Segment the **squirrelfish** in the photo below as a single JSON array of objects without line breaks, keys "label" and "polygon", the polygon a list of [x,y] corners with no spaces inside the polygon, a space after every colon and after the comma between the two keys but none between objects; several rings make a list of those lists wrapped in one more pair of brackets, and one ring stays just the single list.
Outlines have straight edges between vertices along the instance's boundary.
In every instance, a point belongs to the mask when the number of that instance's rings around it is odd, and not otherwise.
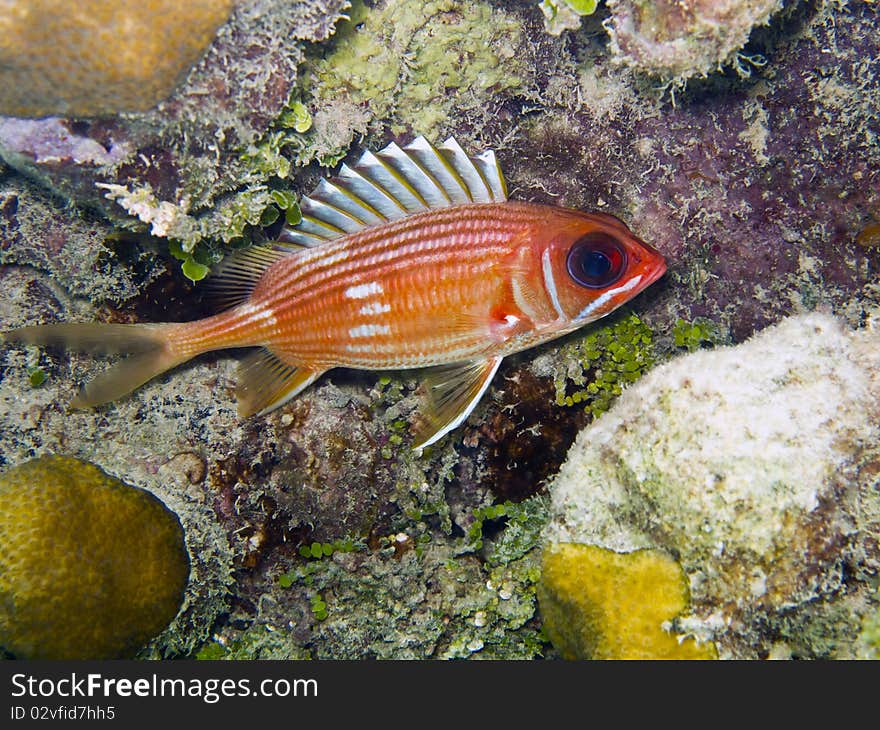
[{"label": "squirrelfish", "polygon": [[480,400],[505,356],[557,338],[611,312],[657,280],[666,271],[663,257],[611,215],[508,200],[504,179],[492,150],[470,158],[452,138],[436,147],[420,137],[404,148],[392,143],[377,153],[365,152],[354,166],[343,165],[337,177],[326,179],[302,203],[302,222],[283,231],[277,244],[253,247],[226,258],[213,278],[231,306],[221,313],[194,322],[136,325],[72,323],[25,327],[4,334],[7,342],[62,345],[85,350],[131,354],[86,385],[71,405],[96,406],[120,397],[159,374],[205,352],[226,348],[260,347],[240,365],[236,395],[241,416],[267,413],[297,395],[327,370],[338,367],[373,369],[426,368],[427,402],[416,426],[415,449],[429,445],[462,423]]}]

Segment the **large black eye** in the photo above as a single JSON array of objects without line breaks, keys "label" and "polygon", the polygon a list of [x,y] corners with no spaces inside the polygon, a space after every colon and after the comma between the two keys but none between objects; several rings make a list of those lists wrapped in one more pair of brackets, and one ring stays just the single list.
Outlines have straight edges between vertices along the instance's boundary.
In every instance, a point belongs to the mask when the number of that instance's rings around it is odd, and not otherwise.
[{"label": "large black eye", "polygon": [[588,288],[604,288],[618,280],[626,268],[626,252],[617,240],[605,233],[594,232],[586,235],[573,244],[568,254],[566,263],[569,274],[579,284]]}]

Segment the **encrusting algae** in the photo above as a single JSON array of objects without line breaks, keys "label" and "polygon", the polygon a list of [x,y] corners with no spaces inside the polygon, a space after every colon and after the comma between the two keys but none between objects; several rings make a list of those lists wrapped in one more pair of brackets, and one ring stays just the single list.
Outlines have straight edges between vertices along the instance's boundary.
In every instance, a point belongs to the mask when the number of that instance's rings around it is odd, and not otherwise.
[{"label": "encrusting algae", "polygon": [[401,0],[368,8],[359,0],[354,0],[347,14],[351,19],[342,23],[326,53],[310,64],[303,87],[313,106],[319,109],[328,109],[341,102],[356,110],[368,110],[375,118],[393,120],[392,127],[399,133],[410,127],[430,136],[447,127],[448,118],[465,109],[475,110],[501,93],[522,93],[528,88],[530,75],[526,52],[527,45],[516,17],[501,7],[478,1],[446,0]]},{"label": "encrusting algae", "polygon": [[47,456],[13,467],[0,476],[0,647],[21,659],[105,659],[130,657],[173,620],[182,602],[189,575],[189,560],[179,519],[149,492],[120,482],[88,462],[61,456]]}]

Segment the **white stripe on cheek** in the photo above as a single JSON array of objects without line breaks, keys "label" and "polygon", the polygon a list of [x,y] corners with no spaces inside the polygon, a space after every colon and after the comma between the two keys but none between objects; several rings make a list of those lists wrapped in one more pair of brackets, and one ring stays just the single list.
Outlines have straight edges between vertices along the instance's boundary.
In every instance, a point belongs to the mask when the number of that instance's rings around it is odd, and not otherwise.
[{"label": "white stripe on cheek", "polygon": [[519,282],[515,278],[511,280],[511,286],[514,302],[525,315],[534,322],[540,321],[537,313],[524,296]]},{"label": "white stripe on cheek", "polygon": [[543,253],[542,258],[542,270],[545,287],[559,319],[567,319],[566,315],[561,306],[552,270],[552,264],[550,258],[550,250],[546,249]]},{"label": "white stripe on cheek", "polygon": [[613,297],[619,294],[627,292],[637,286],[643,276],[640,275],[633,278],[623,285],[614,289],[607,291],[592,302],[579,313],[575,319],[577,321],[587,317],[606,303]]}]

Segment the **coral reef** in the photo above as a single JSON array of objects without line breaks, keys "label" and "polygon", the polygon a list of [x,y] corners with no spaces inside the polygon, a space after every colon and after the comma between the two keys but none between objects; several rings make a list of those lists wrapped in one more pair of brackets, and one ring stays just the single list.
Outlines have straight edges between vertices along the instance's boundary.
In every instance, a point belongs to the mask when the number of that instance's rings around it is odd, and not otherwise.
[{"label": "coral reef", "polygon": [[130,656],[166,627],[181,606],[189,573],[189,561],[179,520],[153,495],[112,478],[90,463],[66,457],[47,456],[15,466],[0,475],[0,594],[0,645],[18,657],[30,659],[103,659]]},{"label": "coral reef", "polygon": [[[791,651],[804,656],[849,656],[872,588],[867,578],[880,568],[877,540],[880,512],[876,423],[880,414],[880,344],[876,327],[850,332],[828,315],[813,314],[790,318],[739,346],[695,353],[658,367],[625,392],[611,411],[580,434],[552,487],[553,517],[547,532],[548,545],[579,543],[619,552],[658,548],[677,558],[691,586],[691,613],[672,622],[675,632],[716,642],[722,656],[747,657],[767,656],[777,641],[799,642]],[[839,613],[833,629],[817,624],[828,612],[816,612],[820,606]]]},{"label": "coral reef", "polygon": [[[537,544],[547,515],[545,500],[538,498],[505,508],[484,510],[468,538],[458,544],[439,537],[430,528],[430,515],[404,523],[406,530],[371,537],[370,544],[346,542],[343,550],[327,549],[332,554],[299,558],[281,575],[274,566],[256,586],[261,597],[254,616],[242,611],[239,617],[253,623],[241,634],[226,626],[199,652],[203,658],[281,658],[291,655],[322,659],[533,658],[545,650],[536,620],[536,583],[539,572]],[[497,523],[489,536],[488,522]],[[498,531],[498,520],[508,522]]]},{"label": "coral reef", "polygon": [[[207,452],[222,457],[223,440],[213,434],[226,433],[231,440],[240,436],[233,413],[226,411],[207,417],[199,398],[203,390],[189,391],[178,382],[159,398],[143,403],[130,403],[108,420],[106,413],[69,412],[65,404],[72,395],[71,364],[53,353],[33,350],[27,353],[4,351],[0,364],[0,408],[4,438],[0,439],[0,465],[13,466],[38,456],[62,453],[95,463],[127,484],[135,484],[155,495],[176,514],[182,524],[191,561],[190,578],[180,611],[167,630],[150,643],[142,653],[153,657],[187,654],[204,641],[218,615],[228,609],[228,587],[232,577],[233,556],[227,535],[211,506],[212,494],[205,489]],[[0,268],[0,321],[13,325],[30,317],[45,319],[95,318],[97,312],[91,303],[70,299],[58,285],[25,266]],[[38,388],[31,388],[29,372],[36,366],[48,377]],[[174,301],[161,291],[152,292],[162,303],[151,305],[166,310]],[[201,384],[215,376],[210,366],[193,373]],[[123,319],[132,313],[117,311],[116,316]],[[192,308],[191,299],[182,306]]]},{"label": "coral reef", "polygon": [[122,0],[112,3],[88,0],[73,4],[59,0],[31,0],[4,3],[4,16],[0,21],[0,114],[21,117],[38,117],[51,115],[90,116],[127,111],[144,111],[167,96],[206,49],[220,24],[226,20],[233,5],[232,0],[193,0],[183,5],[172,0]]},{"label": "coral reef", "polygon": [[786,315],[826,306],[842,313],[855,325],[861,319],[859,298],[880,264],[880,249],[860,246],[856,239],[875,219],[880,202],[880,86],[878,37],[870,31],[878,21],[880,7],[860,2],[844,9],[830,2],[797,5],[794,13],[755,38],[743,52],[762,55],[768,63],[743,80],[734,72],[714,74],[705,84],[691,83],[686,91],[659,97],[655,81],[647,85],[610,62],[607,47],[582,44],[578,66],[546,89],[547,112],[523,121],[523,139],[510,156],[502,156],[511,188],[519,196],[614,212],[662,252],[670,264],[665,288],[648,292],[640,309],[650,326],[664,330],[679,319],[709,318],[737,342]]},{"label": "coral reef", "polygon": [[[117,224],[139,231],[162,220],[155,232],[179,239],[189,252],[201,241],[227,241],[258,220],[271,201],[267,188],[272,172],[254,163],[247,150],[260,141],[270,124],[285,112],[297,79],[297,67],[303,59],[305,42],[327,39],[347,4],[347,0],[295,3],[284,0],[239,0],[205,56],[171,96],[149,111],[99,119],[66,119],[26,120],[0,117],[0,155],[9,165],[77,203],[97,209]],[[144,44],[163,36],[161,29],[152,34],[149,28],[137,31]],[[175,12],[195,12],[204,2]],[[140,3],[144,8],[167,3]]]},{"label": "coral reef", "polygon": [[[497,513],[482,511],[492,500],[485,488],[446,495],[459,456],[451,443],[427,459],[417,459],[401,438],[416,400],[413,382],[342,372],[303,394],[294,407],[267,419],[243,421],[235,414],[231,391],[236,372],[233,358],[210,359],[147,385],[134,396],[100,411],[67,411],[65,405],[75,390],[72,374],[104,366],[74,355],[4,350],[0,362],[0,408],[5,414],[0,462],[15,464],[31,455],[62,451],[99,462],[106,469],[159,495],[181,517],[194,566],[179,617],[141,655],[152,657],[187,655],[199,648],[212,632],[239,657],[251,648],[262,656],[383,657],[418,655],[533,657],[543,649],[535,617],[536,546],[547,509],[530,502]],[[2,272],[0,319],[13,325],[34,316],[43,319],[94,318],[95,313],[25,268],[8,267]],[[317,542],[332,545],[350,536],[367,551],[337,551],[321,561],[301,555],[300,548]],[[39,389],[29,387],[29,366],[36,364],[49,375]],[[453,538],[477,524],[491,535],[462,542]],[[283,587],[278,578],[311,565],[312,574]],[[320,621],[312,610],[312,597],[321,594],[328,616]],[[449,583],[442,600],[424,586]],[[445,623],[435,611],[448,612],[455,619]],[[250,641],[274,632],[273,642]],[[218,626],[211,625],[221,613],[228,617]],[[498,586],[485,588],[494,574]],[[385,604],[395,612],[376,611]],[[234,594],[226,594],[234,577]]]},{"label": "coral reef", "polygon": [[[276,414],[242,422],[231,409],[236,362],[226,355],[205,357],[106,409],[66,412],[78,376],[88,377],[105,364],[49,350],[0,350],[0,464],[13,465],[50,452],[73,454],[157,495],[181,517],[193,566],[182,610],[141,656],[187,656],[198,650],[230,657],[500,656],[513,659],[554,651],[542,642],[533,594],[539,569],[534,536],[544,522],[540,497],[579,431],[652,367],[677,353],[739,342],[790,315],[825,307],[853,326],[863,326],[880,297],[877,223],[880,213],[877,3],[798,2],[756,29],[724,70],[679,86],[618,63],[602,21],[611,21],[605,5],[559,36],[546,34],[538,3],[394,3],[424,24],[379,24],[390,12],[381,0],[347,10],[345,1],[243,0],[183,85],[151,111],[98,120],[0,120],[0,320],[8,327],[45,321],[148,321],[192,319],[206,312],[196,280],[224,249],[274,234],[284,217],[297,218],[296,196],[313,188],[321,165],[335,165],[358,145],[377,149],[393,135],[408,139],[414,124],[432,123],[438,135],[453,133],[467,150],[495,147],[514,198],[613,212],[667,257],[670,273],[617,317],[561,341],[506,360],[478,409],[451,439],[417,458],[404,447],[404,428],[416,405],[414,374],[333,372]],[[763,630],[717,643],[721,655],[866,656],[876,637],[876,602],[854,550],[872,554],[873,524],[842,537],[853,491],[813,509],[816,535],[839,541],[839,588],[811,588],[815,601],[798,599],[790,612],[733,612],[753,627],[752,616],[771,616]],[[351,47],[381,48],[387,40],[402,58],[376,57],[377,68],[397,79],[387,92],[326,59],[351,60]],[[691,606],[667,625],[671,635],[713,637],[703,591],[691,584]],[[504,59],[500,86],[469,83],[490,57]],[[436,80],[417,57],[436,57],[442,47],[464,68],[438,61]],[[475,48],[455,30],[460,15],[477,34],[489,43]],[[324,43],[345,11],[363,21]],[[701,536],[700,512],[684,529]],[[668,550],[689,577],[694,573],[680,554]],[[865,484],[871,464],[847,484]],[[649,393],[638,410],[658,410]],[[833,563],[834,544],[817,565]]]},{"label": "coral reef", "polygon": [[167,266],[156,254],[156,247],[149,238],[121,235],[98,214],[70,206],[62,207],[41,187],[19,176],[0,174],[0,265],[26,265],[51,273],[54,282],[72,295],[103,301],[109,300],[120,302],[132,298],[166,271]]},{"label": "coral reef", "polygon": [[666,626],[684,612],[689,603],[688,585],[681,567],[666,554],[655,550],[640,550],[622,554],[598,546],[562,543],[544,552],[538,596],[545,631],[565,659],[711,659],[717,656],[712,644],[698,644],[690,637],[682,639],[666,630]]},{"label": "coral reef", "polygon": [[[686,0],[608,0],[611,16],[607,26],[611,39],[611,51],[619,61],[639,71],[660,76],[666,80],[679,81],[696,76],[705,76],[725,64],[740,63],[737,58],[755,27],[764,25],[785,6],[781,0]],[[741,63],[749,64],[748,58]]]}]

